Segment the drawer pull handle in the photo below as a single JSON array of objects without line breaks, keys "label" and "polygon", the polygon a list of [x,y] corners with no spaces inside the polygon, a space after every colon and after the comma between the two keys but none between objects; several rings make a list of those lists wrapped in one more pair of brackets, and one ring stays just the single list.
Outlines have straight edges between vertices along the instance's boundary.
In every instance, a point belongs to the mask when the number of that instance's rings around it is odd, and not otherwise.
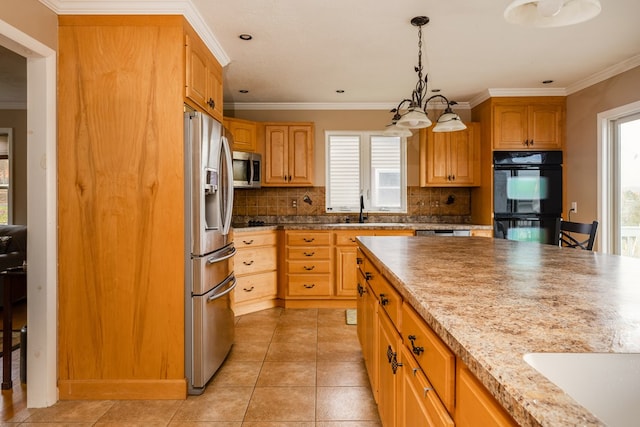
[{"label": "drawer pull handle", "polygon": [[249,266],[253,264],[254,262],[254,260],[250,260],[252,261],[243,261],[243,264],[247,266]]},{"label": "drawer pull handle", "polygon": [[359,265],[363,264],[363,259],[359,257],[357,257],[356,260],[357,264]]},{"label": "drawer pull handle", "polygon": [[434,390],[432,389],[434,388],[425,387],[423,390],[423,395],[426,399],[428,391]]},{"label": "drawer pull handle", "polygon": [[418,374],[416,373],[422,370],[419,368],[413,368],[413,375],[415,376]]},{"label": "drawer pull handle", "polygon": [[360,297],[361,297],[366,293],[366,289],[358,283],[357,286],[357,291]]},{"label": "drawer pull handle", "polygon": [[393,357],[394,353],[391,346],[389,345],[388,344],[387,355],[388,361],[390,364]]},{"label": "drawer pull handle", "polygon": [[373,277],[372,273],[368,272],[365,272],[365,279],[368,281],[372,279]]},{"label": "drawer pull handle", "polygon": [[244,240],[242,242],[247,245],[250,245],[255,241],[252,239],[248,241]]},{"label": "drawer pull handle", "polygon": [[385,294],[379,294],[380,298],[380,304],[383,306],[389,305],[390,301],[388,298],[386,298]]},{"label": "drawer pull handle", "polygon": [[414,335],[409,335],[408,338],[409,339],[411,343],[412,351],[414,354],[419,356],[420,354],[424,352],[424,347],[419,346],[415,346],[415,342],[417,339],[418,338]]},{"label": "drawer pull handle", "polygon": [[315,287],[315,284],[304,284],[303,286],[307,289],[311,289]]},{"label": "drawer pull handle", "polygon": [[249,287],[251,288],[244,288],[242,289],[246,292],[251,292],[254,288],[254,286]]},{"label": "drawer pull handle", "polygon": [[313,266],[303,266],[303,267],[306,271],[310,271],[314,269],[315,268],[314,264]]},{"label": "drawer pull handle", "polygon": [[305,252],[304,251],[304,255],[308,257],[314,256],[315,254],[315,252],[309,252],[311,253]]},{"label": "drawer pull handle", "polygon": [[355,237],[351,237],[349,240],[354,243],[356,243],[356,239]]},{"label": "drawer pull handle", "polygon": [[316,239],[314,238],[303,238],[304,242],[309,243],[313,242]]}]

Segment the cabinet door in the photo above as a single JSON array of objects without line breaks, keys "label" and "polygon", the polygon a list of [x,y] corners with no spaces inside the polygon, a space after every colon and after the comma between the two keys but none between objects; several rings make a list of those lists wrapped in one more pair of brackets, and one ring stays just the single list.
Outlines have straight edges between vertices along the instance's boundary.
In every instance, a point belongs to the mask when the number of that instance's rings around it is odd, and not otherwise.
[{"label": "cabinet door", "polygon": [[563,105],[551,104],[541,104],[539,105],[531,105],[529,108],[529,120],[528,124],[530,145],[529,148],[541,150],[542,149],[562,149],[564,136],[563,137],[564,128],[563,124],[564,120]]},{"label": "cabinet door", "polygon": [[357,287],[358,271],[356,265],[357,251],[357,247],[335,247],[336,255],[336,296],[342,296],[355,297],[357,292]]},{"label": "cabinet door", "polygon": [[296,186],[313,184],[313,169],[314,155],[313,151],[314,145],[313,126],[303,125],[305,126],[289,126],[288,135],[288,183]]},{"label": "cabinet door", "polygon": [[186,81],[185,96],[190,99],[203,109],[206,109],[207,89],[208,82],[207,55],[200,47],[198,42],[191,35],[185,35],[186,53]]},{"label": "cabinet door", "polygon": [[463,185],[477,185],[478,175],[480,165],[477,156],[480,145],[476,143],[476,139],[479,135],[478,129],[479,125],[476,123],[469,123],[466,130],[455,132],[449,132],[449,169],[450,177],[449,182],[456,186]]},{"label": "cabinet door", "polygon": [[400,366],[394,371],[394,364],[401,364],[401,355],[399,351],[400,346],[399,337],[392,322],[381,309],[378,316],[379,343],[376,357],[378,360],[378,407],[382,425],[386,427],[392,427],[396,425],[396,400],[398,389],[398,381]]},{"label": "cabinet door", "polygon": [[279,126],[267,125],[265,128],[265,160],[263,165],[264,173],[263,184],[282,185],[288,183],[288,135],[288,126]]},{"label": "cabinet door", "polygon": [[433,185],[448,184],[450,175],[449,164],[449,137],[448,133],[438,132],[434,133],[429,128],[427,138],[426,165],[427,175],[425,184]]},{"label": "cabinet door", "polygon": [[223,92],[222,71],[217,63],[213,63],[214,59],[211,56],[207,65],[207,83],[208,87],[206,103],[207,105],[207,111],[215,118],[219,121],[223,121]]},{"label": "cabinet door", "polygon": [[242,120],[232,119],[225,119],[225,125],[229,130],[233,136],[234,143],[233,150],[248,152],[257,152],[256,135],[257,131],[255,123]]},{"label": "cabinet door", "polygon": [[495,105],[493,113],[494,115],[494,139],[493,143],[494,149],[516,149],[520,150],[528,148],[526,144],[529,138],[528,131],[528,106],[525,104],[515,104],[513,105]]},{"label": "cabinet door", "polygon": [[408,349],[404,345],[401,349],[403,365],[400,377],[399,393],[397,402],[398,412],[398,426],[435,427],[453,427],[454,423],[451,417],[438,397],[428,380]]}]

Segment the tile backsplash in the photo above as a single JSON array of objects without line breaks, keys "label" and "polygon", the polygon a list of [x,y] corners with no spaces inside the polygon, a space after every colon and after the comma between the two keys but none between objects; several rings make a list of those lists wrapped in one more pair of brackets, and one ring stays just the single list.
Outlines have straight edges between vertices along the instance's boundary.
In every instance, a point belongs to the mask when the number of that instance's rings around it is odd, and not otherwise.
[{"label": "tile backsplash", "polygon": [[[341,212],[329,213],[325,212],[325,187],[266,188],[257,189],[235,189],[233,213],[235,224],[243,224],[251,220],[260,220],[269,223],[322,223],[343,221],[349,218],[351,222],[357,222],[359,213],[347,213]],[[365,212],[368,217],[368,222],[421,222],[444,223],[470,223],[470,188],[425,188],[417,187],[408,187],[407,199],[408,205],[406,214],[391,213],[387,214]]]}]

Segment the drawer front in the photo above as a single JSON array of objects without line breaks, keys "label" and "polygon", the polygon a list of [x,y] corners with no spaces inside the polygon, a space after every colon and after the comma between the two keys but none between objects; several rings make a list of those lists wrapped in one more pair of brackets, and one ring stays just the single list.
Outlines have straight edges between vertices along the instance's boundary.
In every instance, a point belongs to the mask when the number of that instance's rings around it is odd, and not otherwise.
[{"label": "drawer front", "polygon": [[412,356],[411,351],[404,346],[401,351],[402,355],[402,368],[403,373],[402,378],[401,392],[404,397],[400,404],[399,415],[400,413],[399,425],[404,426],[409,426],[418,419],[425,419],[425,425],[437,427],[454,427],[453,420],[419,366]]},{"label": "drawer front", "polygon": [[304,274],[297,275],[293,274],[288,276],[288,291],[290,296],[331,296],[330,285],[330,278],[328,274]]},{"label": "drawer front", "polygon": [[455,357],[449,349],[416,312],[408,305],[404,303],[402,311],[402,335],[404,344],[411,352],[433,386],[447,409],[452,413],[454,406]]},{"label": "drawer front", "polygon": [[290,231],[286,233],[286,245],[298,246],[323,245],[329,246],[331,242],[331,232],[320,232],[294,231]]},{"label": "drawer front", "polygon": [[357,236],[370,236],[374,235],[374,230],[354,230],[352,231],[346,231],[334,232],[335,238],[334,240],[336,245],[349,246],[357,246],[356,239]]},{"label": "drawer front", "polygon": [[250,248],[258,246],[276,246],[277,240],[275,232],[262,233],[258,234],[250,233],[240,233],[236,232],[234,236],[234,243],[236,248]]},{"label": "drawer front", "polygon": [[287,249],[287,260],[330,260],[330,247],[291,247]]},{"label": "drawer front", "polygon": [[238,250],[235,256],[235,271],[236,275],[248,274],[273,270],[276,270],[277,266],[276,257],[276,247],[261,247],[263,248],[246,249]]},{"label": "drawer front", "polygon": [[376,293],[376,297],[378,300],[380,305],[385,311],[396,327],[399,328],[401,324],[400,322],[402,307],[402,298],[398,292],[379,274],[370,281],[369,282]]},{"label": "drawer front", "polygon": [[330,261],[326,260],[318,260],[308,259],[310,260],[298,261],[287,261],[288,268],[287,269],[288,273],[293,274],[311,274],[326,273],[330,273]]},{"label": "drawer front", "polygon": [[235,289],[235,299],[236,303],[239,303],[265,297],[275,297],[277,293],[277,274],[274,270],[273,272],[262,273],[239,277],[237,277],[237,285]]}]

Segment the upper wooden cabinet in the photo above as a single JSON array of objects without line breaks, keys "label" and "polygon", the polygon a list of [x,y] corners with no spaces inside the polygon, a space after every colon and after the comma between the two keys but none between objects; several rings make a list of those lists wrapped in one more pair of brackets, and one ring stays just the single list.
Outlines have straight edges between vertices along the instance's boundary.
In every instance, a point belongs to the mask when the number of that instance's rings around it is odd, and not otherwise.
[{"label": "upper wooden cabinet", "polygon": [[432,127],[420,130],[420,185],[424,187],[430,186],[445,187],[463,187],[476,186],[480,184],[480,123],[467,123],[467,129],[454,132],[433,132]]},{"label": "upper wooden cabinet", "polygon": [[266,186],[313,186],[314,140],[314,123],[265,123],[265,131],[264,161],[263,165],[264,175],[262,184]]},{"label": "upper wooden cabinet", "polygon": [[185,97],[187,102],[199,108],[208,113],[219,121],[223,121],[223,105],[222,68],[206,46],[189,26],[185,30]]},{"label": "upper wooden cabinet", "polygon": [[224,126],[230,131],[233,136],[233,150],[237,151],[252,152],[258,151],[256,135],[257,135],[257,126],[256,122],[246,120],[231,118],[224,118]]},{"label": "upper wooden cabinet", "polygon": [[557,150],[563,148],[565,136],[565,98],[549,98],[525,98],[501,99],[493,101],[493,149],[498,150]]}]

